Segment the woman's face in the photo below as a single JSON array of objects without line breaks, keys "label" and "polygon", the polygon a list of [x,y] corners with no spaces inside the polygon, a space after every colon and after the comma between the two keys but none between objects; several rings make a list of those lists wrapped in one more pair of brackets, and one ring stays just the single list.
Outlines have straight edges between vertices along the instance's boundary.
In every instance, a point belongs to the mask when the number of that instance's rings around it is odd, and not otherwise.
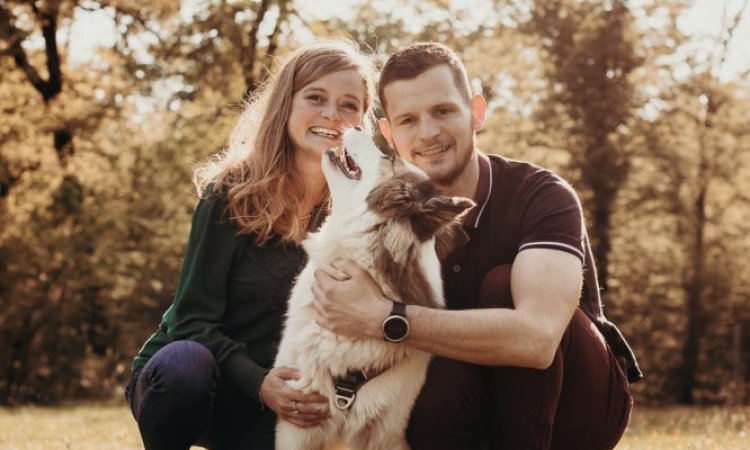
[{"label": "woman's face", "polygon": [[320,157],[325,150],[340,145],[342,132],[346,128],[361,125],[365,109],[365,87],[362,76],[354,69],[331,73],[316,80],[301,88],[293,97],[291,111],[287,126],[287,131],[295,150],[295,158],[300,162],[314,159],[315,164],[320,164]]}]

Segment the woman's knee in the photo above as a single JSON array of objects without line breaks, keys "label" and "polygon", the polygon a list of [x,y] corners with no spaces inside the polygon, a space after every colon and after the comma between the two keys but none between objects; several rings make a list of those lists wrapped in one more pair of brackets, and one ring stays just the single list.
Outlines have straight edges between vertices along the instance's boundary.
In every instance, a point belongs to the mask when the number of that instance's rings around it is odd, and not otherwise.
[{"label": "woman's knee", "polygon": [[157,352],[145,366],[143,372],[148,374],[151,384],[155,384],[158,390],[180,391],[186,394],[192,394],[214,390],[218,377],[218,369],[211,351],[200,343],[192,341],[174,341]]}]

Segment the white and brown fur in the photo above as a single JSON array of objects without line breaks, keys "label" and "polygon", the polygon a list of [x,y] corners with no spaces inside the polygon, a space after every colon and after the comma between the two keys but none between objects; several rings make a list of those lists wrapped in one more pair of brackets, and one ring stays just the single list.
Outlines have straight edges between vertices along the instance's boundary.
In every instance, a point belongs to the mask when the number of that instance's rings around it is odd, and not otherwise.
[{"label": "white and brown fur", "polygon": [[[408,449],[404,434],[411,409],[424,381],[430,355],[401,343],[397,344],[375,339],[355,339],[335,334],[318,326],[314,321],[312,288],[315,270],[338,258],[349,258],[367,270],[388,297],[412,304],[438,308],[444,306],[438,251],[444,252],[466,237],[460,226],[460,217],[474,204],[470,200],[439,195],[423,171],[400,159],[384,157],[366,132],[352,129],[343,136],[343,145],[348,156],[361,169],[361,179],[354,180],[344,174],[346,169],[330,155],[323,155],[323,170],[330,189],[332,202],[330,214],[318,232],[310,234],[303,243],[309,259],[297,280],[290,297],[286,323],[275,366],[288,366],[300,369],[301,378],[288,384],[304,392],[318,392],[329,398],[332,417],[316,427],[302,428],[281,420],[276,425],[276,448],[282,450],[310,450],[330,448],[335,442],[344,442],[350,449]],[[363,384],[349,410],[336,408],[333,378],[347,373],[351,369],[373,370],[382,373]]]}]

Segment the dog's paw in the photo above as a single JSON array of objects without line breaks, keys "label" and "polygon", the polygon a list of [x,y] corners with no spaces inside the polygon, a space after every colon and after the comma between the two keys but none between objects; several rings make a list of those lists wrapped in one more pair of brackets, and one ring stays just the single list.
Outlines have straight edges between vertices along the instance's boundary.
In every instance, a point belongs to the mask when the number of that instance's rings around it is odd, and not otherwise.
[{"label": "dog's paw", "polygon": [[296,390],[300,391],[304,393],[310,393],[310,385],[309,380],[302,378],[299,379],[291,379],[286,381],[286,384],[290,387]]}]

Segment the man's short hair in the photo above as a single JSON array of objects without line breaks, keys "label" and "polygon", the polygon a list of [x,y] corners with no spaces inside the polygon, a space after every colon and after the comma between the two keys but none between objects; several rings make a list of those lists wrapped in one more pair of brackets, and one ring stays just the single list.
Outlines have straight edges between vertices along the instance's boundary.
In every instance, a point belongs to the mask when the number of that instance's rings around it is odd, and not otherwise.
[{"label": "man's short hair", "polygon": [[471,96],[471,92],[465,67],[456,54],[447,46],[433,42],[417,42],[409,45],[398,50],[388,58],[381,72],[378,89],[379,99],[384,112],[387,117],[387,105],[384,93],[385,87],[389,84],[396,81],[413,79],[434,67],[445,64],[450,70],[453,76],[455,85],[464,98],[469,101]]}]

